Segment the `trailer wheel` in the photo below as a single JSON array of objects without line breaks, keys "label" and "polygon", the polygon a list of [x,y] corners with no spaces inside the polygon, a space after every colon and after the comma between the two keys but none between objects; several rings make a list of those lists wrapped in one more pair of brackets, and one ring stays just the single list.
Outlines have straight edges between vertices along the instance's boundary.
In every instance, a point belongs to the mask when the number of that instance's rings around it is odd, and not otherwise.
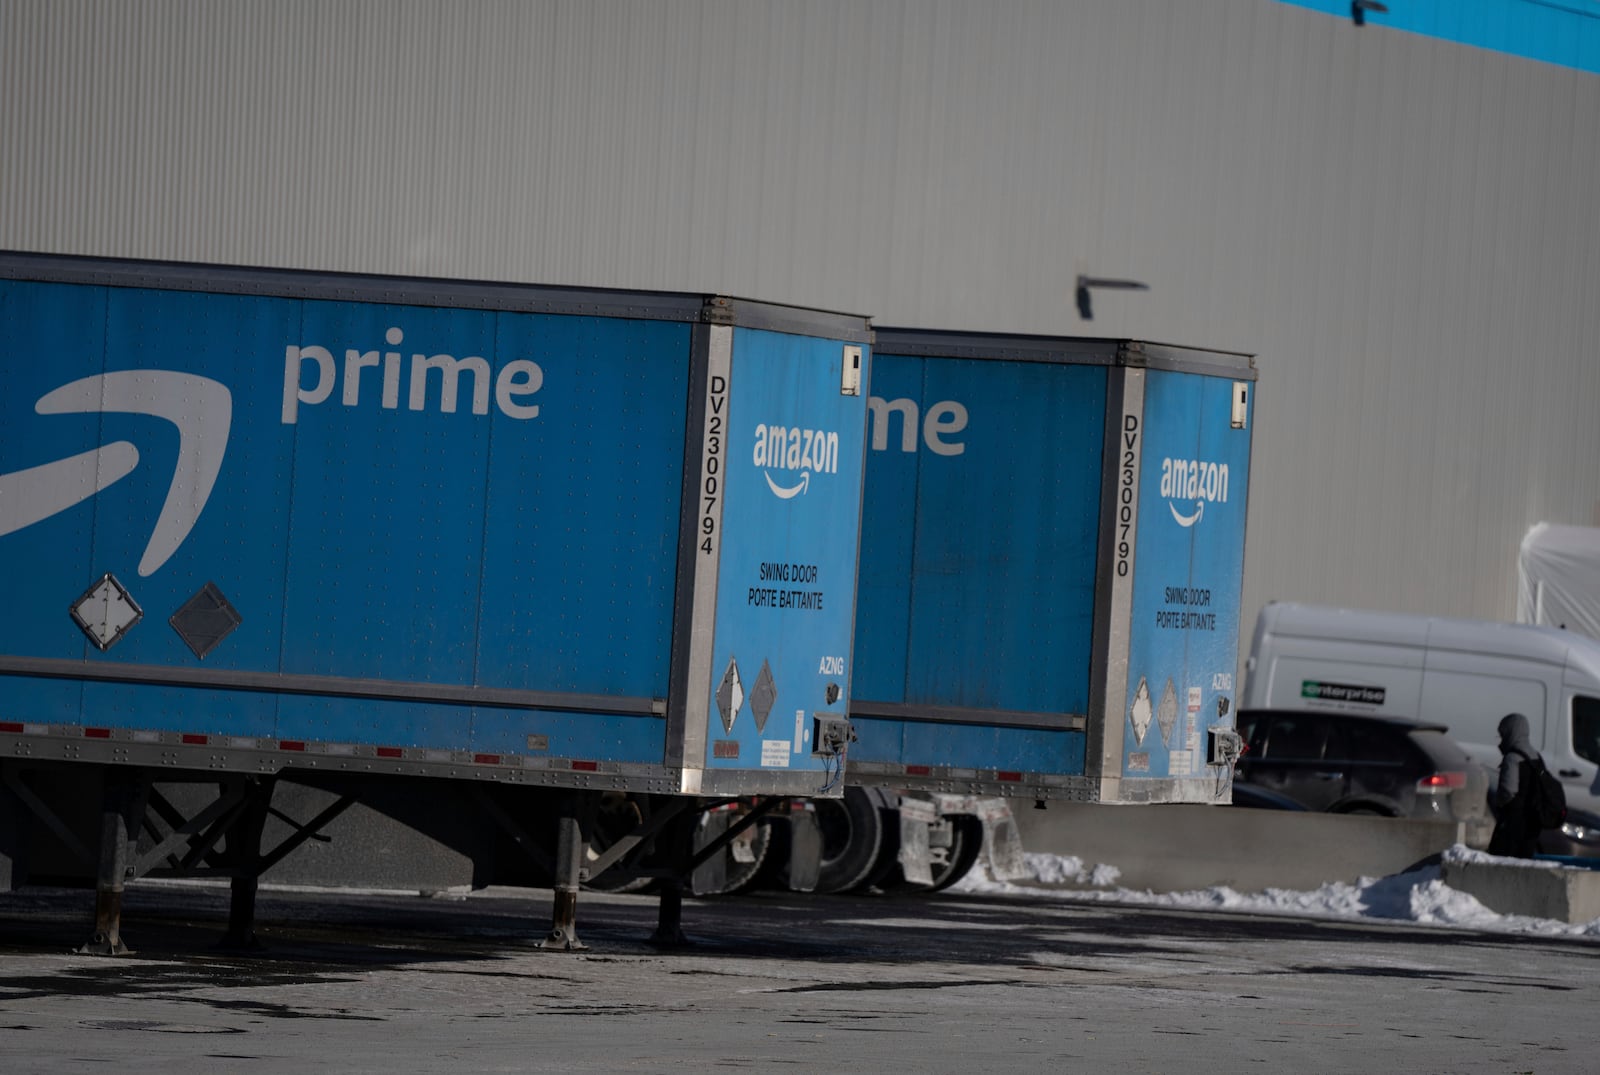
[{"label": "trailer wheel", "polygon": [[942,861],[936,860],[931,864],[933,884],[924,891],[936,892],[949,887],[966,875],[977,861],[983,846],[983,824],[976,816],[958,815],[950,818],[953,830],[952,843]]},{"label": "trailer wheel", "polygon": [[731,849],[727,852],[727,882],[720,894],[732,894],[742,892],[753,886],[764,865],[771,843],[771,826],[763,819],[748,831],[742,841],[748,850],[748,862],[737,850]]},{"label": "trailer wheel", "polygon": [[842,798],[811,800],[823,841],[819,875],[814,891],[820,893],[841,893],[862,885],[878,864],[887,820],[894,813],[894,801],[883,789],[846,787]]},{"label": "trailer wheel", "polygon": [[[741,892],[751,887],[763,870],[772,842],[772,828],[764,817],[746,830],[722,851],[724,878],[719,887],[703,890],[696,885],[694,894],[698,896],[726,895]],[[749,810],[749,804],[743,803],[721,808],[730,811],[730,824],[745,816]],[[709,816],[708,811],[699,818],[699,825],[703,830]],[[702,841],[697,840],[697,849]]]},{"label": "trailer wheel", "polygon": [[[601,795],[593,820],[589,843],[584,855],[586,863],[592,863],[618,840],[632,832],[650,816],[650,806],[647,798],[609,790]],[[584,881],[584,887],[598,891],[624,893],[641,891],[649,887],[655,879],[650,877],[629,877],[620,870],[611,870]]]},{"label": "trailer wheel", "polygon": [[871,893],[891,890],[903,875],[899,864],[900,842],[899,820],[897,810],[891,809],[885,818],[884,831],[876,861],[865,877],[854,887],[855,891]]},{"label": "trailer wheel", "polygon": [[978,818],[968,815],[953,815],[944,819],[950,828],[950,842],[948,846],[935,847],[930,861],[931,885],[908,882],[900,865],[896,861],[880,883],[883,888],[898,895],[925,894],[939,891],[949,887],[966,875],[975,864],[983,849],[983,824]]}]

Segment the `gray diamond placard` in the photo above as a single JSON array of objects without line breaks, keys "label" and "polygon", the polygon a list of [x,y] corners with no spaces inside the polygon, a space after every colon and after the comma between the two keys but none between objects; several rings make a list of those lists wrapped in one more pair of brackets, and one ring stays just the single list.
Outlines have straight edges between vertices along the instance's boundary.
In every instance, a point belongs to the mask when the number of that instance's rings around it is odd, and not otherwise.
[{"label": "gray diamond placard", "polygon": [[169,623],[199,659],[203,659],[229,634],[241,624],[242,618],[218,588],[209,581],[169,618]]},{"label": "gray diamond placard", "polygon": [[768,661],[764,659],[759,675],[750,695],[750,705],[756,724],[758,732],[763,732],[767,718],[777,698],[777,692],[774,678],[770,670]]},{"label": "gray diamond placard", "polygon": [[1172,747],[1172,733],[1177,721],[1178,711],[1178,702],[1174,686],[1170,677],[1166,683],[1164,691],[1157,712],[1157,718],[1162,734],[1162,740],[1168,747]]}]

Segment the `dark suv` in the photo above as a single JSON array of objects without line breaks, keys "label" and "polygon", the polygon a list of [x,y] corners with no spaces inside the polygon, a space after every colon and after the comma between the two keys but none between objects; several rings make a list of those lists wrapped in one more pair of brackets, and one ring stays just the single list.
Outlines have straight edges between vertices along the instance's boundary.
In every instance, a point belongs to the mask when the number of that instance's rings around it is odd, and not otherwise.
[{"label": "dark suv", "polygon": [[1486,795],[1488,775],[1440,725],[1359,713],[1304,711],[1241,711],[1236,725],[1246,747],[1235,768],[1235,783],[1261,787],[1298,801],[1310,810],[1446,820],[1468,824],[1474,837],[1489,824]]}]

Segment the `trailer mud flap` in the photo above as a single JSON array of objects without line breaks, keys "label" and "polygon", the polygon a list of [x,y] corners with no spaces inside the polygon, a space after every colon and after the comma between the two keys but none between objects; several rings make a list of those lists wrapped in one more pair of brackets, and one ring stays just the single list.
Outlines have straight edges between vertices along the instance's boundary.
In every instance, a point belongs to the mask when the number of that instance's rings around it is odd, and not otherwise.
[{"label": "trailer mud flap", "polygon": [[930,830],[938,818],[937,810],[931,802],[902,796],[899,802],[900,836],[898,858],[905,880],[912,884],[929,887],[933,884]]},{"label": "trailer mud flap", "polygon": [[1023,848],[1017,824],[1007,800],[1003,798],[990,798],[979,801],[977,812],[983,824],[983,844],[982,857],[995,881],[1011,881],[1027,876]]}]

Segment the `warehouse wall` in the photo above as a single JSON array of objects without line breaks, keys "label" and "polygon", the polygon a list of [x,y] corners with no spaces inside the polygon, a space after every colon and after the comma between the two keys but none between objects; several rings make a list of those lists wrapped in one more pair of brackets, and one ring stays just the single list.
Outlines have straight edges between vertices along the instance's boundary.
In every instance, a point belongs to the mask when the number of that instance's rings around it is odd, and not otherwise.
[{"label": "warehouse wall", "polygon": [[[470,3],[0,0],[0,248],[680,290],[712,290],[871,314],[881,323],[1147,338],[1257,353],[1261,372],[1244,625],[1270,597],[1510,619],[1518,539],[1534,521],[1593,522],[1600,497],[1600,367],[1591,354],[1600,330],[1600,75],[1269,0],[998,0],[714,0]],[[1070,299],[1079,273],[1140,279],[1150,291],[1096,293],[1094,321],[1081,321]]]}]

